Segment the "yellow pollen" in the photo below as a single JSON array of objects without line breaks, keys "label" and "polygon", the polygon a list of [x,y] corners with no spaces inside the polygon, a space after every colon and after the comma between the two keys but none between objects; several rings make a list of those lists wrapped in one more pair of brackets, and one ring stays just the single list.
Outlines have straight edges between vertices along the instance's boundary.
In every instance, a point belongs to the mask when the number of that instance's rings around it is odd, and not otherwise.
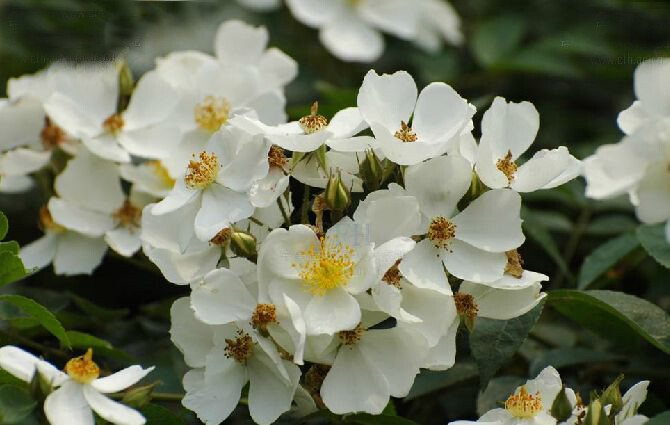
[{"label": "yellow pollen", "polygon": [[366,329],[359,323],[355,328],[351,330],[347,330],[338,332],[338,336],[344,345],[348,345],[348,346],[357,344],[360,340],[362,336]]},{"label": "yellow pollen", "polygon": [[519,418],[532,418],[543,410],[542,398],[539,392],[537,392],[533,395],[529,394],[523,385],[519,390],[518,394],[511,394],[505,403],[505,409],[512,415]]},{"label": "yellow pollen", "polygon": [[465,317],[469,319],[475,319],[477,315],[478,311],[478,307],[472,295],[458,292],[453,295],[455,304],[458,314]]},{"label": "yellow pollen", "polygon": [[218,174],[219,168],[218,159],[214,153],[209,154],[203,150],[198,156],[199,160],[195,160],[195,155],[188,165],[188,169],[184,178],[186,185],[192,188],[203,189],[207,187],[214,182]]},{"label": "yellow pollen", "polygon": [[347,0],[347,2],[351,7],[355,7],[361,4],[364,0]]},{"label": "yellow pollen", "polygon": [[518,167],[512,159],[512,154],[509,149],[505,157],[498,160],[496,164],[497,168],[506,176],[508,180],[508,184],[511,184],[513,181]]},{"label": "yellow pollen", "polygon": [[284,168],[288,161],[286,157],[282,148],[276,145],[272,145],[269,151],[268,156],[268,162],[270,167],[274,167],[282,169]]},{"label": "yellow pollen", "polygon": [[253,340],[249,335],[240,330],[238,330],[236,339],[225,339],[226,345],[224,351],[226,358],[232,358],[239,363],[246,364],[247,359],[253,354]]},{"label": "yellow pollen", "polygon": [[400,288],[400,283],[402,276],[400,272],[398,266],[401,260],[397,260],[395,264],[386,271],[382,279],[386,283],[395,287]]},{"label": "yellow pollen", "polygon": [[352,261],[353,249],[347,245],[328,238],[321,237],[318,245],[313,243],[307,250],[300,252],[301,257],[307,260],[302,264],[293,264],[293,266],[300,269],[299,275],[307,289],[314,295],[324,295],[331,290],[341,286],[347,285],[354,272],[354,262]]},{"label": "yellow pollen", "polygon": [[450,240],[455,237],[456,227],[447,217],[438,216],[432,220],[429,226],[427,234],[428,238],[432,241],[437,248],[447,248]]},{"label": "yellow pollen", "polygon": [[251,324],[255,329],[266,330],[268,325],[275,323],[277,323],[276,312],[276,307],[272,304],[258,304],[255,310],[252,315],[251,320]]},{"label": "yellow pollen", "polygon": [[211,244],[222,246],[229,242],[232,235],[232,230],[228,227],[226,227],[219,231],[210,241]]},{"label": "yellow pollen", "polygon": [[175,179],[171,177],[168,171],[165,167],[161,162],[156,160],[157,161],[148,161],[147,164],[153,169],[153,173],[159,178],[164,185],[168,187],[172,187],[175,183]]},{"label": "yellow pollen", "polygon": [[519,253],[516,250],[506,251],[507,261],[504,272],[518,279],[522,278],[523,268],[523,260]]},{"label": "yellow pollen", "polygon": [[304,116],[298,121],[299,125],[305,134],[311,134],[316,132],[322,129],[328,125],[328,120],[323,116],[318,114],[318,102],[315,101],[311,107],[311,111],[310,115]]},{"label": "yellow pollen", "polygon": [[71,379],[82,384],[88,384],[99,377],[100,371],[96,363],[92,361],[92,355],[93,353],[90,347],[84,355],[74,358],[68,361],[65,366],[65,371]]},{"label": "yellow pollen", "polygon": [[211,96],[206,96],[204,100],[195,106],[194,114],[196,123],[203,129],[211,132],[215,132],[228,121],[231,108],[230,103],[225,99],[221,97]]},{"label": "yellow pollen", "polygon": [[65,134],[63,130],[58,126],[52,123],[49,118],[45,118],[45,123],[40,133],[40,136],[43,146],[46,150],[50,150],[56,148],[63,142],[65,138]]},{"label": "yellow pollen", "polygon": [[409,143],[417,141],[417,136],[406,122],[402,121],[401,124],[401,129],[395,132],[394,137],[395,137],[403,142]]},{"label": "yellow pollen", "polygon": [[120,226],[126,228],[130,229],[134,229],[138,228],[140,224],[141,214],[141,209],[133,205],[130,201],[126,199],[123,204],[121,208],[114,212],[113,216]]},{"label": "yellow pollen", "polygon": [[122,129],[124,125],[124,121],[121,115],[115,113],[104,120],[102,125],[105,130],[109,133],[116,134]]},{"label": "yellow pollen", "polygon": [[66,228],[60,225],[54,221],[47,206],[45,205],[40,208],[39,213],[39,224],[40,228],[44,231],[48,231],[56,233],[61,233],[66,231]]}]

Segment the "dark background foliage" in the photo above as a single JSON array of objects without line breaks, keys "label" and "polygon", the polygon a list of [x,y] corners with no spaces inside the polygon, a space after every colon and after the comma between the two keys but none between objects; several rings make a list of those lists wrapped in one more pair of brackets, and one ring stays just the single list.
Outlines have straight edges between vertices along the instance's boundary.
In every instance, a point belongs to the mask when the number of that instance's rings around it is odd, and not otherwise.
[{"label": "dark background foliage", "polygon": [[[0,94],[4,94],[4,82],[9,78],[39,70],[55,60],[108,60],[119,53],[126,56],[137,77],[152,66],[153,58],[181,48],[211,51],[214,31],[223,19],[238,18],[269,27],[271,45],[281,48],[300,63],[299,77],[287,88],[288,112],[293,118],[304,114],[313,100],[318,99],[325,116],[354,103],[363,75],[372,67],[380,71],[408,70],[422,86],[432,81],[446,81],[478,107],[476,122],[496,94],[513,101],[530,100],[540,112],[541,127],[534,149],[566,145],[579,159],[591,154],[599,144],[617,142],[621,136],[616,124],[616,115],[633,101],[632,75],[636,65],[646,59],[670,54],[670,4],[662,1],[584,0],[453,0],[453,4],[461,16],[466,40],[463,48],[446,47],[438,56],[424,53],[411,44],[386,36],[387,48],[381,60],[371,65],[344,63],[331,56],[318,41],[317,32],[297,22],[286,9],[261,14],[242,9],[232,0],[193,2],[106,0],[0,0]],[[494,406],[522,379],[535,374],[543,364],[555,363],[567,383],[588,399],[589,390],[604,388],[620,372],[625,373],[624,388],[641,379],[652,379],[651,393],[642,410],[650,416],[670,408],[670,322],[662,311],[652,313],[647,304],[630,308],[623,321],[598,310],[591,300],[576,302],[569,292],[552,292],[539,320],[512,359],[506,360],[482,397],[480,409]],[[544,290],[601,289],[621,291],[643,298],[667,311],[670,307],[669,271],[645,253],[646,246],[626,199],[595,203],[583,197],[583,181],[576,181],[559,189],[524,196],[526,244],[521,249],[527,269],[545,273],[552,278]],[[133,359],[160,366],[154,378],[164,381],[159,391],[178,392],[184,367],[177,351],[169,344],[166,319],[171,301],[188,290],[167,283],[139,258],[129,262],[110,255],[92,277],[55,277],[50,268],[29,278],[26,285],[9,289],[31,296],[56,313],[66,329],[76,329],[108,340],[113,345],[102,362],[113,369]],[[476,417],[479,382],[466,331],[460,334],[457,367],[445,373],[423,373],[407,400],[395,400],[398,413],[421,424],[442,424],[450,420]],[[49,194],[36,190],[27,195],[2,195],[0,206],[10,220],[9,238],[24,244],[39,237],[37,211]],[[9,318],[0,341],[13,342],[12,338],[33,339],[54,350],[43,353],[62,363],[55,341],[28,321],[14,318],[12,308],[0,304],[0,318]],[[503,332],[490,323],[483,323],[478,331]],[[648,326],[652,335],[649,339],[631,328]],[[230,421],[248,422],[244,409]],[[535,318],[523,317],[530,328]],[[176,403],[164,405],[179,411]]]}]

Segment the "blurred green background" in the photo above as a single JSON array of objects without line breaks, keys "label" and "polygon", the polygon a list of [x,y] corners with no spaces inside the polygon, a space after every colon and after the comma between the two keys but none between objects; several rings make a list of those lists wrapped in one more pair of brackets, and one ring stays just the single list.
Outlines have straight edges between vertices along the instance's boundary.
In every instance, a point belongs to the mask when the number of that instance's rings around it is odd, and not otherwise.
[{"label": "blurred green background", "polygon": [[[430,55],[401,40],[386,36],[387,47],[380,61],[372,64],[344,63],[333,57],[319,42],[317,32],[296,21],[285,7],[265,14],[242,8],[234,0],[196,1],[58,0],[0,0],[0,95],[4,95],[6,79],[39,70],[55,60],[105,60],[120,54],[126,57],[136,77],[153,66],[153,59],[174,50],[196,49],[211,53],[214,33],[223,20],[235,18],[268,27],[271,45],[281,48],[299,63],[299,77],[287,87],[288,110],[291,117],[303,116],[312,102],[318,99],[324,116],[355,103],[357,89],[369,68],[387,72],[404,69],[413,74],[420,87],[432,81],[445,81],[478,107],[475,126],[496,94],[513,101],[530,100],[540,112],[541,128],[533,150],[566,145],[579,159],[588,156],[599,144],[616,142],[622,137],[615,123],[618,112],[629,106],[634,97],[632,82],[634,67],[644,59],[670,55],[670,1],[585,0],[455,0],[451,2],[460,15],[466,42],[462,48],[445,47],[440,54]],[[50,268],[30,278],[30,295],[59,312],[64,324],[85,322],[91,333],[109,338],[124,350],[152,362],[163,362],[161,377],[168,390],[179,391],[180,357],[167,341],[165,317],[172,298],[188,292],[117,258],[109,256],[93,277],[55,278]],[[595,203],[583,198],[583,181],[576,181],[560,189],[525,196],[525,231],[529,241],[521,249],[527,268],[553,277],[545,289],[576,288],[585,256],[611,238],[633,231],[637,223],[626,199]],[[570,385],[584,389],[601,387],[621,370],[627,371],[628,385],[636,379],[654,379],[653,389],[645,408],[649,415],[668,408],[670,371],[666,356],[643,342],[636,345],[603,339],[566,321],[552,309],[546,309],[541,320],[512,363],[501,375],[527,375],[527,367],[548,349],[581,347],[628,357],[626,364],[603,362],[567,367],[564,376]],[[397,404],[399,412],[427,425],[476,416],[477,376],[465,367],[453,374],[449,385],[440,385],[435,395]],[[636,248],[592,286],[625,291],[645,298],[669,310],[670,297],[667,272]],[[37,190],[29,195],[1,195],[0,207],[10,219],[10,238],[23,244],[39,237],[37,210],[46,200]],[[67,292],[72,291],[108,308],[130,308],[132,320],[115,321],[113,330],[80,307],[79,316],[65,311],[78,302]],[[502,395],[515,381],[509,377],[496,383]],[[467,358],[467,345],[458,357]]]}]

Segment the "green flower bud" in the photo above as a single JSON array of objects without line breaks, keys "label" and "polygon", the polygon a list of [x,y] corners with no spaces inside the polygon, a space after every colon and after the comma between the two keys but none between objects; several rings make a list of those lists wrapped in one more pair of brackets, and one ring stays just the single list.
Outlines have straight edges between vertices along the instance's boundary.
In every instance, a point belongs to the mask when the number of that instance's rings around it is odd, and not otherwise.
[{"label": "green flower bud", "polygon": [[380,186],[383,175],[383,168],[381,162],[372,150],[367,150],[364,159],[359,166],[359,174],[366,186],[366,188],[372,191],[377,190]]},{"label": "green flower bud", "polygon": [[138,387],[129,390],[123,395],[122,402],[128,405],[136,408],[140,408],[147,404],[151,401],[154,388],[161,382],[157,381],[151,384]]},{"label": "green flower bud", "polygon": [[625,375],[620,374],[615,380],[602,394],[599,399],[602,405],[612,405],[610,412],[610,417],[613,417],[621,411],[623,407],[623,402],[622,397],[619,386]]},{"label": "green flower bud", "polygon": [[129,96],[132,94],[134,87],[134,79],[131,71],[128,65],[127,61],[123,60],[119,65],[119,90],[121,96]]},{"label": "green flower bud", "polygon": [[590,403],[586,416],[583,423],[585,425],[610,425],[604,407],[599,400],[595,400]]},{"label": "green flower bud", "polygon": [[337,174],[331,175],[327,184],[325,192],[325,197],[326,203],[331,210],[340,212],[345,210],[351,204],[351,198],[350,191],[343,182],[341,178],[341,174],[338,169]]},{"label": "green flower bud", "polygon": [[255,258],[257,255],[257,242],[255,237],[249,233],[241,231],[235,230],[231,236],[231,248],[234,253],[240,256],[248,258]]},{"label": "green flower bud", "polygon": [[571,417],[573,408],[567,396],[564,385],[561,390],[556,397],[551,407],[550,414],[560,422],[565,421]]}]

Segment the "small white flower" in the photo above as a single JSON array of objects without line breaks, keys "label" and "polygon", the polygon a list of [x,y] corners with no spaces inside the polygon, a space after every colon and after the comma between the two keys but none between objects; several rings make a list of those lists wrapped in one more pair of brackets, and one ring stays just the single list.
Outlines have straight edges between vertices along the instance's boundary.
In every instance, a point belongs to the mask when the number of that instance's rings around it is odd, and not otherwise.
[{"label": "small white flower", "polygon": [[366,75],[358,94],[358,107],[363,117],[370,126],[376,138],[378,147],[388,159],[400,165],[412,165],[446,152],[453,138],[459,135],[469,123],[476,110],[452,88],[444,83],[432,83],[424,88],[417,98],[417,88],[413,79],[407,72],[401,71],[391,74],[379,75],[372,69]]},{"label": "small white flower", "polygon": [[507,102],[502,97],[496,97],[491,106],[485,113],[482,122],[482,134],[477,155],[476,170],[479,177],[488,187],[495,188],[509,187],[518,192],[530,192],[541,189],[548,189],[561,185],[581,174],[581,162],[572,156],[565,147],[549,150],[541,150],[521,166],[517,166],[515,162],[532,144],[539,128],[539,114],[533,105],[528,102],[517,103]]},{"label": "small white flower", "polygon": [[105,420],[117,425],[143,425],[147,420],[137,411],[105,396],[105,394],[118,393],[137,383],[155,368],[144,369],[134,365],[108,376],[100,378],[100,368],[92,361],[92,349],[82,356],[69,360],[65,366],[65,373],[60,371],[50,364],[16,347],[5,346],[0,349],[0,366],[16,377],[29,383],[36,371],[49,381],[56,389],[48,395],[44,403],[44,411],[50,425],[95,425],[93,411]]},{"label": "small white flower", "polygon": [[670,117],[670,79],[667,74],[670,70],[670,59],[664,58],[655,58],[643,62],[636,68],[634,76],[634,88],[637,99],[630,107],[619,114],[617,122],[621,130],[626,134],[632,134],[639,128],[657,119]]},{"label": "small white flower", "polygon": [[274,10],[280,7],[281,3],[280,0],[238,0],[238,3],[246,7],[260,11],[267,11]]},{"label": "small white flower", "polygon": [[431,53],[435,53],[441,48],[444,41],[455,46],[460,46],[464,40],[463,34],[460,28],[460,19],[453,7],[447,2],[439,0],[417,0],[417,6],[420,10],[420,21],[417,27],[417,33],[414,40],[416,44]]}]

